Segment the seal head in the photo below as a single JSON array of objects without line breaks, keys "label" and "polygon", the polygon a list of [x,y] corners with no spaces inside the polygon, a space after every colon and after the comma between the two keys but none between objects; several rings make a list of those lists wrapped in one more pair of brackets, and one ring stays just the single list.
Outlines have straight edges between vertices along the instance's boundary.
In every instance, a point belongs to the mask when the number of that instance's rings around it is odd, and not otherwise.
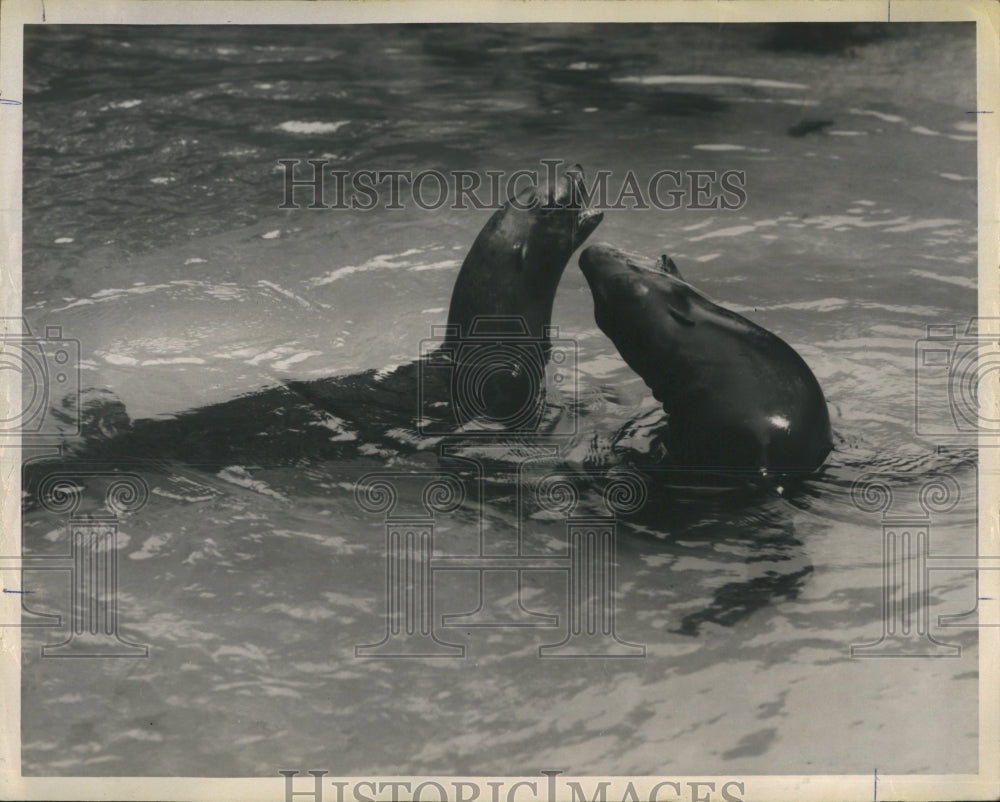
[{"label": "seal head", "polygon": [[578,164],[566,170],[552,185],[546,182],[524,190],[493,215],[477,237],[463,263],[452,293],[448,322],[454,338],[468,337],[473,331],[476,318],[505,316],[520,318],[529,336],[540,340],[546,338],[556,291],[566,265],[575,250],[580,247],[603,219],[603,214],[584,204],[585,190],[582,167]]},{"label": "seal head", "polygon": [[445,394],[457,419],[463,423],[474,417],[483,417],[515,431],[538,419],[545,402],[544,374],[550,351],[551,319],[555,294],[569,259],[603,219],[603,214],[584,204],[585,190],[582,168],[576,164],[551,183],[544,182],[521,192],[493,215],[476,238],[460,270],[452,294],[445,342],[436,359],[449,359],[450,389]]},{"label": "seal head", "polygon": [[601,244],[585,248],[579,262],[593,294],[596,323],[610,337],[627,364],[641,376],[670,417],[665,443],[671,460],[679,466],[710,472],[781,475],[811,472],[820,466],[831,449],[832,439],[827,405],[816,378],[797,352],[780,338],[743,317],[712,302],[682,278],[678,269],[666,255],[654,261]]}]

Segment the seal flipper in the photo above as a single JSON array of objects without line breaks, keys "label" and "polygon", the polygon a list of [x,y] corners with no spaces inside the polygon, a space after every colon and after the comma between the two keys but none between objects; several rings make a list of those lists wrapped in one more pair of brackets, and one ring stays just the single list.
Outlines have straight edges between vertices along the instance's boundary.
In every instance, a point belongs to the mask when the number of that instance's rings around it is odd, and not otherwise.
[{"label": "seal flipper", "polygon": [[681,280],[686,281],[680,273],[676,265],[670,257],[662,253],[657,262],[657,269],[662,271]]},{"label": "seal flipper", "polygon": [[[679,323],[685,326],[694,326],[694,321],[690,315],[690,305],[685,301],[682,309],[673,304],[668,307],[669,314]],[[661,254],[656,265],[657,269],[669,275],[682,281],[686,282],[673,260],[666,254]]]}]

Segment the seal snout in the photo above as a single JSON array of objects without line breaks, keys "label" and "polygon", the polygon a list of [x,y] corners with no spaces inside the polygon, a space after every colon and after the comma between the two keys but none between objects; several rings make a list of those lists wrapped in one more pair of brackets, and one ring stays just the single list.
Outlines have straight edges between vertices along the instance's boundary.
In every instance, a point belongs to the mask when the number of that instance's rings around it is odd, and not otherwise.
[{"label": "seal snout", "polygon": [[585,248],[582,252],[579,259],[579,265],[596,297],[599,295],[603,297],[607,282],[615,275],[621,272],[625,267],[624,253],[605,243],[598,243]]},{"label": "seal snout", "polygon": [[571,209],[578,210],[576,217],[576,243],[580,244],[593,232],[603,219],[603,212],[590,205],[582,166],[578,163],[567,169],[559,184],[555,200],[556,204]]}]

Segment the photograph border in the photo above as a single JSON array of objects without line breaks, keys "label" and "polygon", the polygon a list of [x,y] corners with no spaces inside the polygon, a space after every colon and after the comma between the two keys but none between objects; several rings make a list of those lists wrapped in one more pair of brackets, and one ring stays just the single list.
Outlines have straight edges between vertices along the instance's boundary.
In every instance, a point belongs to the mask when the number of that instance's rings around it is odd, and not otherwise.
[{"label": "photograph border", "polygon": [[[103,0],[94,3],[69,0],[5,0],[0,7],[0,142],[4,156],[0,175],[0,319],[21,318],[23,37],[25,24],[200,24],[204,25],[329,24],[448,22],[452,23],[651,22],[746,23],[779,22],[898,22],[971,21],[976,23],[977,108],[968,110],[978,121],[978,316],[1000,318],[1000,4],[994,0],[737,0],[576,0],[519,0],[467,3],[432,0],[317,0],[242,0],[235,2],[208,0]],[[558,777],[560,788],[577,781],[591,795],[596,782],[608,781],[607,799],[622,799],[629,783],[643,800],[658,783],[681,783],[686,798],[697,799],[697,783],[740,782],[742,800],[902,800],[997,799],[1000,787],[1000,628],[980,627],[979,638],[979,774],[942,775],[784,775],[629,777]],[[223,800],[306,802],[312,800],[310,771],[325,771],[323,766],[275,766],[273,778],[93,777],[22,777],[21,772],[21,637],[18,627],[0,628],[0,799]],[[1000,466],[1000,445],[979,437],[979,555],[1000,555],[1000,528],[997,524]],[[0,555],[20,556],[20,450],[16,444],[0,442]],[[533,782],[543,791],[550,779],[541,773],[526,777],[435,777],[335,778],[349,788],[352,782],[439,782],[449,789],[477,786],[484,802],[500,789],[502,799],[518,781]],[[0,375],[0,408],[21,409],[21,384]],[[1000,570],[979,571],[979,587],[983,596],[1000,597]],[[0,614],[14,620],[21,614],[19,596],[0,595]],[[1000,407],[1000,389],[992,387],[992,397],[981,399],[992,411]],[[291,780],[278,771],[297,771],[294,797],[287,794]],[[328,784],[323,799],[338,798]],[[390,785],[378,798],[392,799]]]}]

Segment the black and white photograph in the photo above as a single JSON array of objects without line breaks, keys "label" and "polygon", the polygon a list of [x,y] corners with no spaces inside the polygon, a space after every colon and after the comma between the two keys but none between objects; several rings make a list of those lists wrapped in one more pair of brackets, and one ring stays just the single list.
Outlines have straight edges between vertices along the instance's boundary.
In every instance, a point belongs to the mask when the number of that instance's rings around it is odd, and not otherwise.
[{"label": "black and white photograph", "polygon": [[4,530],[0,556],[3,798],[185,799],[734,802],[770,799],[994,799],[1000,791],[997,748],[1000,567],[995,488],[1000,441],[997,267],[997,5],[892,2],[819,18],[815,3],[670,5],[513,3],[461,9],[434,3],[153,3],[18,4],[5,8],[0,113],[5,144],[0,413]]}]

